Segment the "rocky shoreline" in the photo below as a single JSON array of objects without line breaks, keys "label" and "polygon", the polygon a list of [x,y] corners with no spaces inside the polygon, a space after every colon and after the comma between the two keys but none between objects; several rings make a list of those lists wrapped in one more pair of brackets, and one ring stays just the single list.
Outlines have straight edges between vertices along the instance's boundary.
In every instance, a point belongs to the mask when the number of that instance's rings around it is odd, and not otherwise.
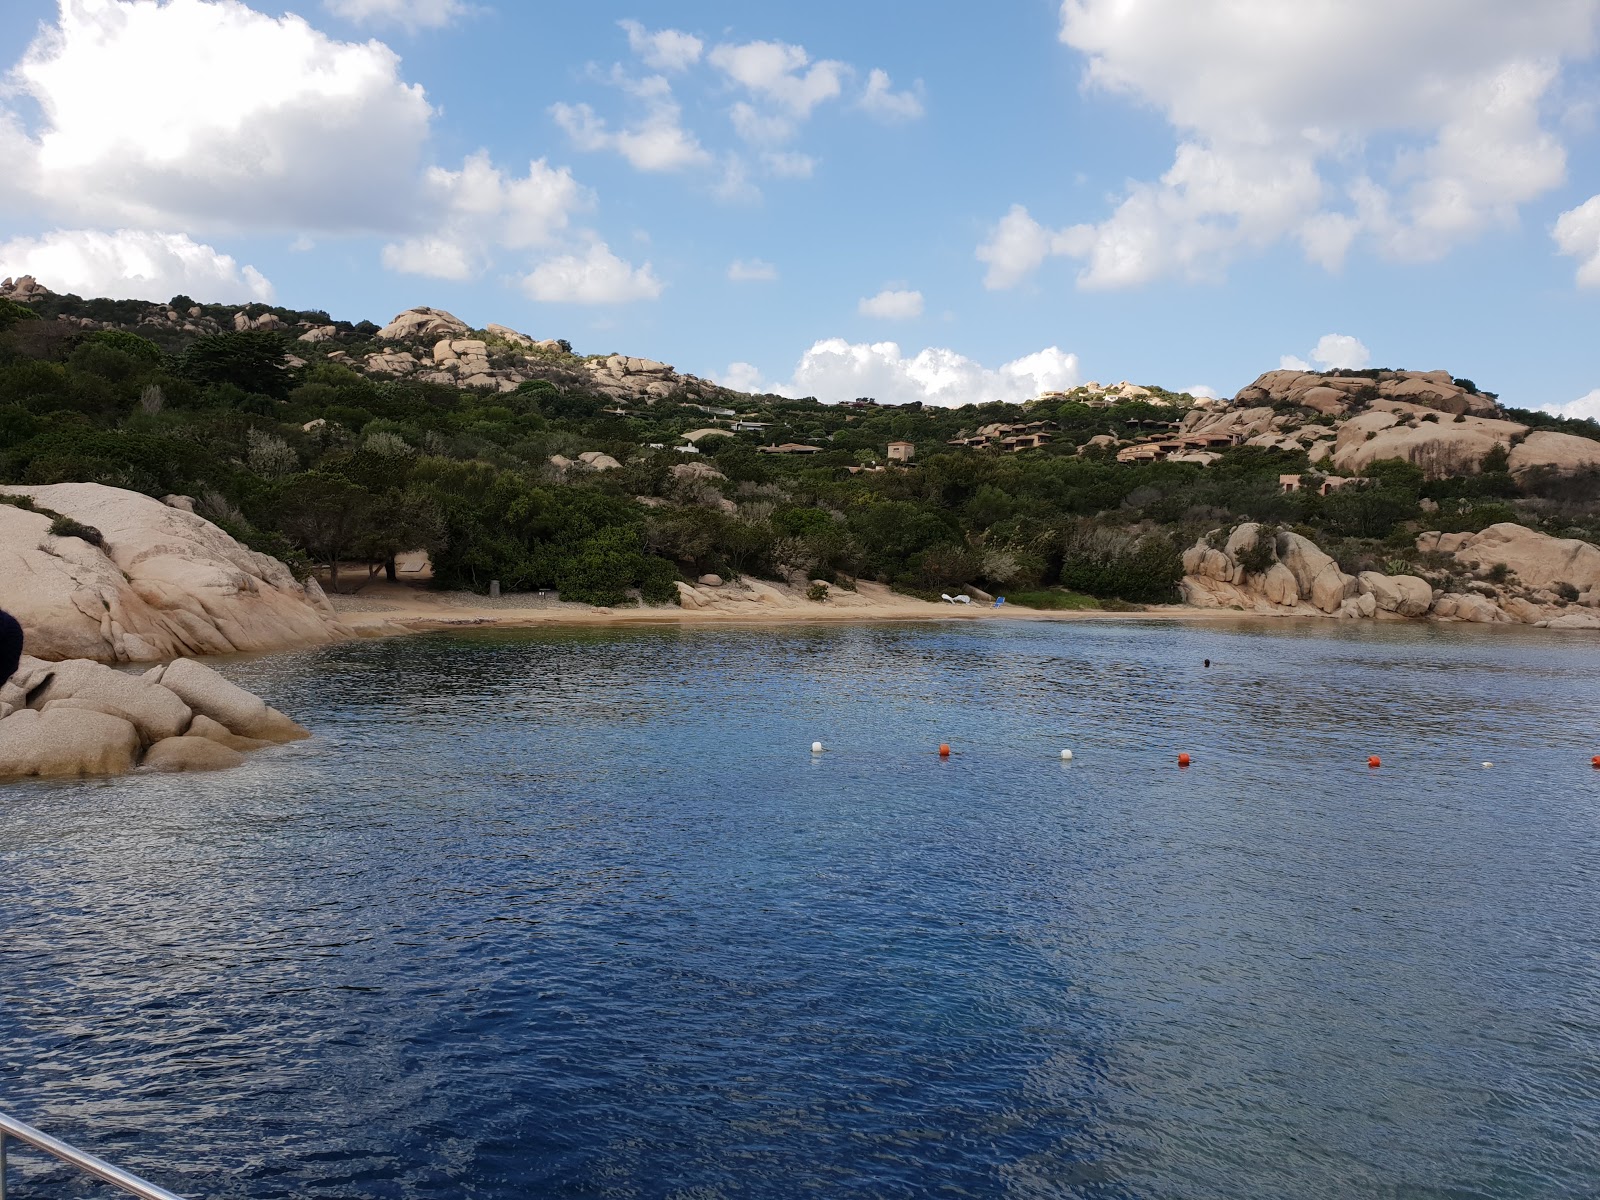
[{"label": "rocky shoreline", "polygon": [[1230,531],[1216,530],[1185,552],[1181,587],[1186,604],[1205,610],[1227,609],[1252,614],[1362,619],[1407,618],[1494,624],[1517,623],[1552,629],[1600,629],[1600,548],[1576,539],[1559,539],[1510,523],[1495,524],[1477,533],[1422,532],[1415,543],[1423,558],[1437,565],[1431,579],[1400,571],[1347,573],[1313,543],[1299,534],[1244,522]]},{"label": "rocky shoreline", "polygon": [[248,752],[309,737],[309,731],[207,666],[190,659],[179,659],[136,676],[86,659],[51,662],[24,656],[17,672],[0,689],[0,779],[101,776],[122,774],[139,767],[159,771],[215,770],[241,766]]}]

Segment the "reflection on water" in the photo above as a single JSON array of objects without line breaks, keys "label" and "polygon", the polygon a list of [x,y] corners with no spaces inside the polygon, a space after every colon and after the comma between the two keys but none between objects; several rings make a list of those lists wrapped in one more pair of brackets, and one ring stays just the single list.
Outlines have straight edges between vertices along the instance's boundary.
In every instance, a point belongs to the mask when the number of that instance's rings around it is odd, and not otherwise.
[{"label": "reflection on water", "polygon": [[[944,626],[453,635],[355,644],[225,666],[317,731],[314,740],[260,754],[232,774],[13,786],[0,795],[0,1105],[196,1197],[785,1197],[794,1195],[1092,1197],[1558,1197],[1594,1194],[1600,1109],[1600,812],[1599,643],[1532,632],[1409,626],[989,623]],[[34,1195],[93,1195],[66,1173],[19,1154],[12,1169]]]}]

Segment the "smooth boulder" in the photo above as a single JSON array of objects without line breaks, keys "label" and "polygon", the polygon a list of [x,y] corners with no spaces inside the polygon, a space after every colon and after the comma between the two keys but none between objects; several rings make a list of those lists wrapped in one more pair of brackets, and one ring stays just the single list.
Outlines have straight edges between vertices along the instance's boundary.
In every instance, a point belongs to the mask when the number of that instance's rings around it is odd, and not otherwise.
[{"label": "smooth boulder", "polygon": [[180,659],[167,666],[159,676],[160,683],[180,697],[195,712],[209,717],[241,736],[279,743],[309,737],[309,732],[278,711],[269,707],[258,697],[229,681],[212,669],[191,659]]},{"label": "smooth boulder", "polygon": [[63,709],[44,712],[26,708],[0,720],[0,774],[9,777],[77,777],[121,774],[134,768],[142,745],[138,731],[131,722],[98,711]]}]

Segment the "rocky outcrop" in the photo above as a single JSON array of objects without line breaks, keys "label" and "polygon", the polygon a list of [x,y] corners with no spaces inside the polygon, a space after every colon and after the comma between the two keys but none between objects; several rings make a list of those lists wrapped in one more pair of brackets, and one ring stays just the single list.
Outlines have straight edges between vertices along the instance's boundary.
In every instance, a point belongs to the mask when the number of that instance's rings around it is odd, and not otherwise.
[{"label": "rocky outcrop", "polygon": [[1363,572],[1357,577],[1360,594],[1373,597],[1375,610],[1394,614],[1404,617],[1419,617],[1425,615],[1433,604],[1433,590],[1426,580],[1412,576],[1392,576],[1370,571]]},{"label": "rocky outcrop", "polygon": [[1329,416],[1345,415],[1373,400],[1399,401],[1454,416],[1462,414],[1492,418],[1498,412],[1493,399],[1459,385],[1446,371],[1373,371],[1356,374],[1336,374],[1287,370],[1267,372],[1238,393],[1234,403],[1241,406],[1265,405],[1299,405]]},{"label": "rocky outcrop", "polygon": [[1600,468],[1600,440],[1550,431],[1534,431],[1511,449],[1508,466],[1513,475],[1521,476],[1538,469],[1544,469],[1562,473],[1569,473]]},{"label": "rocky outcrop", "polygon": [[236,332],[254,331],[280,331],[289,327],[276,313],[268,312],[252,317],[247,310],[241,310],[234,315],[233,327]]},{"label": "rocky outcrop", "polygon": [[500,324],[490,323],[484,328],[486,332],[514,346],[524,349],[560,352],[563,348],[562,343],[557,339],[536,340],[530,336]]},{"label": "rocky outcrop", "polygon": [[183,655],[262,651],[325,643],[348,635],[315,581],[299,584],[282,562],[248,550],[207,520],[139,494],[94,483],[0,488],[97,530],[103,544],[51,533],[52,517],[0,504],[0,605],[23,625],[28,653],[47,659],[83,658],[106,662],[152,661]]},{"label": "rocky outcrop", "polygon": [[0,281],[0,298],[11,300],[18,303],[30,303],[51,293],[31,275],[24,275],[13,279],[8,277]]},{"label": "rocky outcrop", "polygon": [[1477,533],[1459,534],[1422,533],[1417,540],[1418,550],[1450,554],[1466,571],[1489,570],[1502,563],[1513,574],[1524,589],[1559,593],[1565,585],[1582,594],[1600,591],[1600,548],[1582,540],[1556,538],[1513,523],[1498,523]]},{"label": "rocky outcrop", "polygon": [[640,401],[650,404],[667,397],[684,388],[694,377],[682,377],[669,365],[652,360],[612,354],[607,358],[587,361],[584,365],[591,374],[595,389],[610,398],[626,401]]},{"label": "rocky outcrop", "polygon": [[0,689],[0,779],[114,775],[141,765],[152,770],[211,770],[241,765],[246,751],[311,736],[302,726],[202,664],[185,659],[136,677],[84,659],[53,663],[25,655],[16,673]]},{"label": "rocky outcrop", "polygon": [[1245,522],[1223,539],[1218,529],[1183,554],[1182,596],[1189,605],[1266,614],[1390,619],[1417,618],[1490,624],[1519,623],[1561,629],[1600,629],[1600,548],[1578,540],[1554,538],[1515,524],[1493,525],[1478,533],[1420,534],[1416,547],[1426,555],[1443,555],[1454,561],[1448,573],[1433,563],[1439,586],[1420,576],[1365,571],[1353,578],[1310,541],[1292,532],[1278,532],[1267,555],[1258,550],[1261,527]]},{"label": "rocky outcrop", "polygon": [[400,313],[388,324],[378,331],[377,338],[385,340],[410,342],[467,335],[471,328],[463,321],[448,312],[428,307],[416,307]]},{"label": "rocky outcrop", "polygon": [[418,360],[409,352],[400,351],[368,354],[365,359],[365,369],[371,373],[397,376],[411,374],[418,367]]},{"label": "rocky outcrop", "polygon": [[1372,408],[1342,423],[1333,442],[1319,447],[1314,459],[1328,453],[1335,468],[1350,474],[1362,472],[1375,461],[1400,458],[1421,468],[1429,479],[1477,473],[1485,456],[1497,447],[1509,449],[1515,440],[1527,432],[1526,426],[1510,421],[1464,416],[1458,419],[1442,418],[1430,410],[1397,402],[1378,402]]},{"label": "rocky outcrop", "polygon": [[1338,616],[1346,618],[1420,615],[1432,601],[1432,588],[1426,581],[1407,577],[1354,577],[1343,572],[1335,561],[1309,540],[1290,531],[1276,532],[1265,555],[1257,545],[1266,532],[1254,522],[1237,526],[1219,546],[1220,530],[1196,543],[1183,557],[1185,575],[1180,586],[1186,603],[1199,607],[1228,608],[1274,615]]}]

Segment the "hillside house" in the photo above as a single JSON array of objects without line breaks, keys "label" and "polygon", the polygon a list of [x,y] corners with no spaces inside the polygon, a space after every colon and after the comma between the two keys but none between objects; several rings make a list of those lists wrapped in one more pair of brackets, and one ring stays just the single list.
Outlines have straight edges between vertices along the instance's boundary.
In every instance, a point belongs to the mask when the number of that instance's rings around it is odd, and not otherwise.
[{"label": "hillside house", "polygon": [[886,456],[892,462],[908,463],[914,458],[915,448],[914,443],[903,441],[892,441],[887,444]]}]

